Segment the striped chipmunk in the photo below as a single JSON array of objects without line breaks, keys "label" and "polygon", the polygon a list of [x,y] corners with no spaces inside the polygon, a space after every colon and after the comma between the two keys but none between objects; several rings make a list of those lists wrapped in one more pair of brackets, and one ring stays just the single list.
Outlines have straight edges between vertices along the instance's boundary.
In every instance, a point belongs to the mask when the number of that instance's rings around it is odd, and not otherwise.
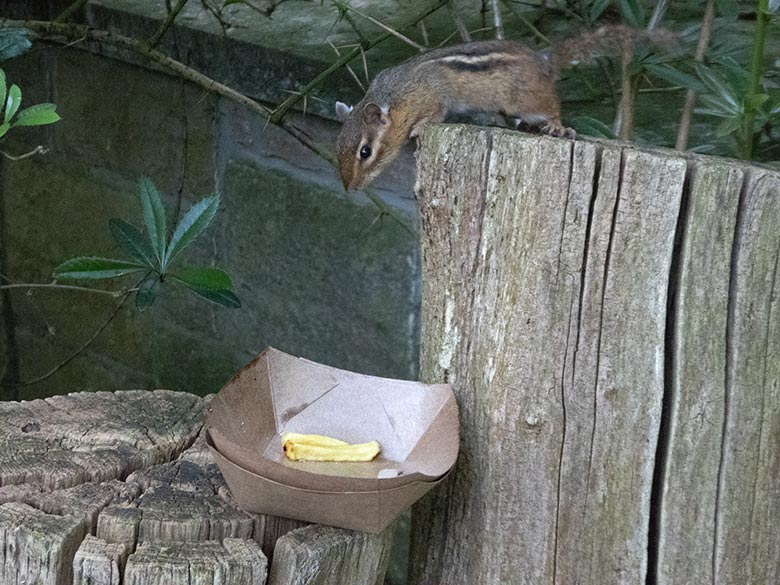
[{"label": "striped chipmunk", "polygon": [[428,51],[397,66],[383,70],[374,78],[362,100],[353,107],[337,101],[336,114],[343,125],[337,140],[337,153],[340,177],[346,191],[364,188],[397,156],[406,140],[417,136],[423,124],[443,121],[447,115],[477,112],[503,115],[517,128],[534,130],[554,136],[575,138],[575,130],[562,126],[560,118],[560,101],[556,88],[558,73],[564,67],[585,61],[605,52],[620,52],[642,42],[656,43],[669,41],[673,35],[665,30],[646,31],[620,25],[608,25],[559,42],[545,50],[537,51],[519,43],[507,40],[476,41]]}]

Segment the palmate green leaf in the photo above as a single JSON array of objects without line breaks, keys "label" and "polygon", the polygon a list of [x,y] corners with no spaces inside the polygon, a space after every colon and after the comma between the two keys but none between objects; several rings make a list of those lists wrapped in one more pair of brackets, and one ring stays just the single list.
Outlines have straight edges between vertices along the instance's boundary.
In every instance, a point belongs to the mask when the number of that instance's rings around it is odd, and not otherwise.
[{"label": "palmate green leaf", "polygon": [[158,191],[156,187],[148,177],[142,177],[139,180],[139,196],[142,208],[144,224],[156,257],[161,267],[164,265],[166,226],[165,210]]},{"label": "palmate green leaf", "polygon": [[193,205],[187,212],[176,227],[167,248],[162,265],[164,271],[177,255],[184,249],[201,233],[206,229],[213,219],[217,211],[220,200],[218,195],[212,195]]},{"label": "palmate green leaf", "polygon": [[7,123],[3,123],[1,124],[0,125],[0,138],[6,134],[10,128],[10,125]]},{"label": "palmate green leaf", "polygon": [[21,89],[15,84],[13,84],[8,91],[8,94],[6,99],[4,119],[4,123],[10,123],[10,121],[16,113],[21,103]]},{"label": "palmate green leaf", "polygon": [[123,260],[97,257],[77,257],[64,262],[54,269],[54,278],[98,280],[113,278],[141,271],[148,270],[148,267],[136,263]]},{"label": "palmate green leaf", "polygon": [[231,291],[232,284],[228,275],[219,269],[209,268],[188,268],[170,275],[173,280],[185,286],[196,294],[213,302],[229,308],[240,308],[241,304],[239,298]]},{"label": "palmate green leaf", "polygon": [[752,110],[756,111],[760,109],[763,105],[770,97],[768,94],[755,94],[746,97],[748,98],[745,101],[745,110]]},{"label": "palmate green leaf", "polygon": [[725,79],[712,69],[698,63],[697,62],[694,66],[699,77],[706,85],[714,96],[729,103],[735,109],[739,107],[739,98],[734,94],[733,90],[727,83]]},{"label": "palmate green leaf", "polygon": [[716,135],[719,137],[723,137],[733,133],[741,128],[741,122],[742,122],[740,117],[733,117],[729,118],[725,118],[718,126],[716,130]]},{"label": "palmate green leaf", "polygon": [[153,272],[148,274],[139,287],[138,291],[136,292],[135,305],[139,312],[142,312],[149,308],[154,302],[160,290],[160,276],[156,273]]},{"label": "palmate green leaf", "polygon": [[649,72],[658,77],[675,85],[683,87],[700,93],[706,90],[706,86],[697,78],[681,71],[667,64],[662,64],[658,65],[650,64],[645,66]]},{"label": "palmate green leaf", "polygon": [[109,226],[112,235],[117,244],[123,251],[150,268],[154,268],[156,261],[155,253],[148,241],[136,227],[121,219],[110,219]]},{"label": "palmate green leaf", "polygon": [[219,290],[232,288],[232,283],[228,274],[221,270],[215,268],[193,267],[180,269],[174,274],[170,274],[171,277],[192,288]]},{"label": "palmate green leaf", "polygon": [[50,124],[58,121],[61,119],[56,110],[56,105],[51,103],[41,103],[29,107],[19,112],[11,126],[36,126]]},{"label": "palmate green leaf", "polygon": [[196,294],[208,300],[228,308],[240,308],[241,304],[239,299],[232,291],[228,290],[200,289],[192,287],[187,287]]}]

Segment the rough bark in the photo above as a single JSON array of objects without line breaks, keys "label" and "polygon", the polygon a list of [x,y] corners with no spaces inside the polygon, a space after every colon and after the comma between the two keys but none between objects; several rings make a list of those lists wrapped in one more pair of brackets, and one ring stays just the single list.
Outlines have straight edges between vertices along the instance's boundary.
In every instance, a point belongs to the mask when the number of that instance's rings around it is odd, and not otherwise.
[{"label": "rough bark", "polygon": [[0,403],[0,522],[0,584],[36,583],[58,585],[171,585],[197,583],[262,585],[266,580],[268,562],[278,539],[292,530],[304,527],[298,549],[296,537],[284,540],[276,570],[288,576],[292,583],[330,584],[336,574],[343,585],[382,583],[392,538],[390,531],[379,537],[281,518],[246,513],[239,508],[199,434],[203,411],[208,401],[186,393],[130,391],[76,394],[23,403]]},{"label": "rough bark", "polygon": [[341,585],[347,583],[366,585],[382,585],[387,564],[389,560],[390,546],[395,526],[393,523],[382,533],[376,535],[318,526],[309,526],[291,532],[279,539],[275,549],[275,560],[269,575],[268,585]]},{"label": "rough bark", "polygon": [[777,304],[777,270],[780,252],[780,177],[775,173],[735,162],[638,149],[622,143],[559,140],[504,131],[438,125],[425,131],[418,157],[418,193],[422,215],[423,288],[422,377],[425,382],[450,381],[460,402],[462,430],[461,454],[452,478],[414,507],[411,579],[413,585],[639,583],[764,583],[780,572],[780,533],[770,528],[780,520],[776,454],[780,445],[780,316]]}]

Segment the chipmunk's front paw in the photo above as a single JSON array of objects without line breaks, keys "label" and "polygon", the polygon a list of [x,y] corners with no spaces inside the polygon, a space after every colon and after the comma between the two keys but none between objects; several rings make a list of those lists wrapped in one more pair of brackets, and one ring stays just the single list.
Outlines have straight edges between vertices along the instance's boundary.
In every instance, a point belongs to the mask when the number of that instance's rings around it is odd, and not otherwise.
[{"label": "chipmunk's front paw", "polygon": [[568,138],[572,139],[576,138],[576,131],[572,128],[565,127],[558,123],[548,123],[542,127],[541,131],[545,134],[557,137]]}]

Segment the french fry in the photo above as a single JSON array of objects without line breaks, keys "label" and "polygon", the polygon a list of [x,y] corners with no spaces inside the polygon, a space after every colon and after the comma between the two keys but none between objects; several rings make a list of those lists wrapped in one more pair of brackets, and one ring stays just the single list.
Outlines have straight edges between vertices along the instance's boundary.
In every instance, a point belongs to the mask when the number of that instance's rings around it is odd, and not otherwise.
[{"label": "french fry", "polygon": [[358,444],[349,444],[343,441],[319,435],[288,433],[284,433],[282,437],[283,450],[288,458],[292,460],[319,461],[347,461],[356,462],[373,460],[378,454],[381,448],[378,442],[374,441]]},{"label": "french fry", "polygon": [[348,443],[337,439],[321,435],[313,434],[305,434],[290,432],[286,432],[281,435],[282,443],[292,442],[298,444],[304,444],[324,446],[329,446],[348,445]]}]

